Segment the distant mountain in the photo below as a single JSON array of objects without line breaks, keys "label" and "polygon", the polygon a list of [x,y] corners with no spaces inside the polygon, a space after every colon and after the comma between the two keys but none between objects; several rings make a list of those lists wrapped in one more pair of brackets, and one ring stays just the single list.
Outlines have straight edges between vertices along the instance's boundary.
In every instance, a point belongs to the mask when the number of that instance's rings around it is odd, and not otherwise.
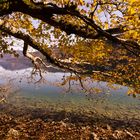
[{"label": "distant mountain", "polygon": [[[10,71],[19,70],[30,68],[34,66],[33,65],[31,61],[32,60],[30,60],[27,58],[23,56],[22,51],[18,50],[17,52],[19,55],[19,57],[16,57],[10,54],[4,54],[3,58],[0,58],[0,66],[7,70],[12,70]],[[52,72],[62,72],[62,70],[60,70],[60,69],[50,65],[51,64],[47,64],[47,61],[46,63],[48,66],[48,68],[44,68],[47,70],[45,71]],[[40,56],[44,57],[38,52],[33,52],[31,53],[35,56],[39,56],[42,57]]]}]

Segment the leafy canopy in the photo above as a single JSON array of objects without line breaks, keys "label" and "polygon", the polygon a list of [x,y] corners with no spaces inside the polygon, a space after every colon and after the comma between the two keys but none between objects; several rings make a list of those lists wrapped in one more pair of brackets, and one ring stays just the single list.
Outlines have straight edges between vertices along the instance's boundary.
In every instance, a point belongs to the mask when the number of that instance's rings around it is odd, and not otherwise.
[{"label": "leafy canopy", "polygon": [[[60,67],[66,68],[77,73],[89,73],[94,79],[105,80],[114,83],[118,83],[124,85],[128,85],[133,88],[139,94],[140,78],[140,40],[140,4],[139,0],[50,0],[41,0],[0,0],[0,17],[2,22],[0,24],[0,52],[2,57],[4,53],[13,53],[17,55],[15,51],[8,46],[16,44],[13,41],[12,36],[22,40],[32,47],[43,53],[50,62]],[[71,58],[71,65],[60,61],[65,58]],[[11,38],[11,41],[7,41],[7,38]],[[53,51],[57,49],[57,53]]]}]

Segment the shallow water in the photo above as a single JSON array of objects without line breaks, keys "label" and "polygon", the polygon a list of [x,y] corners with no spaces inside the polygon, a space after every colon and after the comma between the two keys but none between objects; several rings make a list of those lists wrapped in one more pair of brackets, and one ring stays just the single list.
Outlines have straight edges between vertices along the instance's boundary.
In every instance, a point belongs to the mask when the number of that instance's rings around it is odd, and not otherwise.
[{"label": "shallow water", "polygon": [[17,107],[23,108],[27,107],[31,108],[52,109],[58,111],[64,110],[68,112],[79,112],[85,114],[91,114],[94,112],[95,114],[102,115],[112,118],[124,118],[140,119],[140,98],[139,94],[136,98],[127,95],[128,87],[117,85],[111,85],[105,82],[99,81],[95,81],[89,77],[82,79],[81,82],[77,79],[73,78],[75,74],[73,74],[71,79],[68,78],[71,77],[71,73],[65,72],[60,71],[62,70],[50,68],[49,66],[48,70],[43,73],[43,80],[37,81],[40,79],[39,75],[35,75],[31,76],[32,68],[32,64],[28,62],[28,60],[22,57],[22,59],[16,58],[11,58],[9,55],[0,60],[0,85],[1,89],[6,89],[1,91],[1,97],[6,97],[6,102],[0,104],[12,104]]}]

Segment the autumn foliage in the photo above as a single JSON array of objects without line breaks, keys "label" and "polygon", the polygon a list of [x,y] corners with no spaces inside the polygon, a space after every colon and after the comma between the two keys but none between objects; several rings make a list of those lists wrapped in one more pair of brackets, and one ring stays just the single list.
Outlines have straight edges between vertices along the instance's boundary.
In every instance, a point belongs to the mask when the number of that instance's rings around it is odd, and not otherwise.
[{"label": "autumn foliage", "polygon": [[[43,53],[50,62],[60,67],[68,69],[79,74],[85,72],[95,79],[123,85],[131,87],[129,94],[134,93],[140,93],[140,44],[140,4],[139,0],[68,0],[50,0],[52,1],[44,0],[40,1],[30,0],[0,0],[0,54],[2,58],[4,53],[16,53],[10,46],[16,45],[12,37],[13,36],[22,40],[32,47]],[[71,59],[71,65],[70,65],[60,61],[65,58]],[[80,70],[72,67],[75,63],[79,63],[82,66]],[[56,56],[54,48],[58,49],[60,53]],[[10,43],[6,39],[7,37],[11,38]],[[86,67],[87,65],[91,67]]]}]

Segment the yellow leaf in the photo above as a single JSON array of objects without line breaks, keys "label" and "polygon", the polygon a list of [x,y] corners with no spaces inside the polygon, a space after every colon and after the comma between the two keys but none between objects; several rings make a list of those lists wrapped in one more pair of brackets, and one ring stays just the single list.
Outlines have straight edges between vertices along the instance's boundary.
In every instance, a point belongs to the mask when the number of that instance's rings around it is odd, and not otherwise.
[{"label": "yellow leaf", "polygon": [[80,5],[84,5],[84,1],[83,0],[79,0]]}]

